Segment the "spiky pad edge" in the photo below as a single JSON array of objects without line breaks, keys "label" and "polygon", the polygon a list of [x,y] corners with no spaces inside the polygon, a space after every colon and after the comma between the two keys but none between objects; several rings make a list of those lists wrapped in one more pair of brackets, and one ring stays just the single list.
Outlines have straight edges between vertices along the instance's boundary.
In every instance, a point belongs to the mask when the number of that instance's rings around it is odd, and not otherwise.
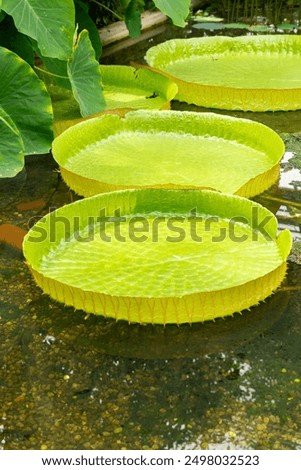
[{"label": "spiky pad edge", "polygon": [[187,295],[180,298],[151,298],[117,297],[71,287],[58,281],[47,278],[29,266],[36,282],[41,289],[53,298],[67,305],[95,314],[118,320],[125,320],[131,323],[170,324],[195,323],[209,320],[234,314],[257,304],[268,297],[279,287],[286,275],[287,264],[285,262],[271,272],[261,277],[239,286],[212,292]]}]

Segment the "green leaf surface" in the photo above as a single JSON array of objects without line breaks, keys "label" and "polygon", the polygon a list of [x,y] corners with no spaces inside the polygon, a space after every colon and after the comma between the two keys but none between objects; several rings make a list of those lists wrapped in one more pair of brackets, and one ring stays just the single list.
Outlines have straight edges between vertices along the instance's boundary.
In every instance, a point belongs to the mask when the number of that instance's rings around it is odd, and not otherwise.
[{"label": "green leaf surface", "polygon": [[[301,64],[300,55],[301,37],[281,36],[225,38],[227,37],[216,37],[181,39],[171,40],[149,49],[146,56],[148,63],[184,80],[208,85],[254,89],[259,88],[281,89],[301,87]],[[217,24],[218,28],[224,25]]]},{"label": "green leaf surface", "polygon": [[224,26],[225,29],[248,29],[249,25],[245,23],[225,23]]},{"label": "green leaf surface", "polygon": [[[3,10],[0,10],[0,22],[5,18],[6,14]],[[1,3],[0,1],[0,5],[1,7]]]},{"label": "green leaf surface", "polygon": [[155,6],[172,19],[173,23],[177,26],[184,27],[185,25],[185,21],[189,14],[190,0],[154,0]]},{"label": "green leaf surface", "polygon": [[266,33],[271,31],[271,29],[269,26],[265,25],[262,25],[258,24],[260,25],[252,25],[248,27],[248,30],[251,32],[262,33]]},{"label": "green leaf surface", "polygon": [[48,152],[50,147],[53,136],[52,129],[52,110],[51,101],[44,84],[37,76],[29,65],[14,53],[4,48],[0,47],[0,104],[4,110],[10,117],[18,129],[24,142],[25,154],[44,153]]},{"label": "green leaf surface", "polygon": [[100,39],[99,32],[95,24],[89,15],[89,9],[88,5],[81,0],[75,0],[75,20],[79,28],[79,32],[84,29],[88,30],[90,39],[93,47],[95,51],[95,56],[98,61],[100,57],[102,52],[102,47]]},{"label": "green leaf surface", "polygon": [[12,120],[0,105],[0,136],[1,134],[0,143],[0,178],[13,177],[24,167],[24,148],[21,136],[17,128]]},{"label": "green leaf surface", "polygon": [[34,62],[34,53],[32,45],[30,39],[25,35],[19,32],[16,28],[13,21],[12,17],[7,14],[1,23],[0,28],[0,46],[4,47],[14,52],[18,55],[24,60],[32,66],[33,66]]},{"label": "green leaf surface", "polygon": [[128,6],[131,0],[120,0],[120,2],[122,9],[123,9],[125,10]]},{"label": "green leaf surface", "polygon": [[282,23],[277,25],[277,30],[288,31],[292,31],[297,28],[297,26],[293,24],[286,23]]},{"label": "green leaf surface", "polygon": [[[158,187],[199,188],[206,187],[229,193],[236,193],[251,180],[268,172],[278,164],[284,152],[284,144],[278,135],[270,129],[256,122],[208,113],[198,113],[167,111],[162,112],[150,111],[134,111],[126,114],[123,119],[114,114],[90,120],[69,129],[53,141],[53,155],[62,168],[82,180],[81,190],[74,188],[78,193],[85,195],[95,194],[101,190],[120,189],[132,187]],[[269,186],[269,177],[263,183]],[[70,178],[69,184],[73,186]]]},{"label": "green leaf surface", "polygon": [[201,23],[202,22],[220,22],[224,21],[224,18],[217,17],[210,15],[209,16],[196,15],[191,17],[193,20]]},{"label": "green leaf surface", "polygon": [[[144,205],[149,207],[150,201],[146,199],[145,203],[140,199],[145,193],[138,196],[139,211],[134,209],[132,213],[126,213],[122,207],[120,227],[120,236],[114,236],[115,223],[107,223],[106,230],[102,233],[101,222],[97,223],[95,217],[95,237],[90,242],[79,243],[79,235],[83,239],[88,237],[89,226],[82,227],[79,233],[70,233],[71,239],[63,244],[55,244],[41,261],[40,267],[47,276],[75,287],[79,287],[85,290],[98,290],[109,295],[141,297],[176,297],[202,291],[210,292],[243,284],[272,270],[283,262],[283,258],[275,243],[267,243],[261,232],[255,244],[252,227],[246,221],[235,228],[235,238],[245,240],[241,243],[231,239],[229,235],[229,220],[218,213],[210,211],[213,201],[208,202],[209,208],[202,206],[196,208],[198,220],[198,236],[203,238],[202,243],[192,239],[190,231],[189,211],[182,213],[180,208],[170,212],[155,210],[148,213]],[[131,219],[138,215],[145,220],[143,243],[139,243],[135,238],[139,239],[138,230],[134,237]],[[175,240],[180,238],[178,232],[167,222],[174,217],[174,226],[180,226],[186,234],[179,243]],[[165,205],[168,200],[165,193],[156,191],[153,195],[152,205],[157,206],[159,193],[164,199]],[[153,233],[157,217],[165,214],[167,221],[161,223],[157,233]],[[83,211],[90,206],[85,200],[77,204],[78,216],[83,215]],[[219,235],[228,229],[228,233],[221,242],[213,242],[212,238],[217,240]],[[110,202],[111,197],[98,197],[99,207],[107,207],[99,205],[105,199]],[[221,197],[215,197],[222,205],[229,199]],[[215,215],[216,219],[210,228],[208,219]],[[111,238],[110,242],[101,239],[101,235]],[[67,218],[69,210],[59,212]],[[239,264],[249,268],[236,269]],[[173,200],[173,207],[177,207],[177,202]],[[183,197],[183,192],[175,195]],[[147,197],[152,197],[151,190]],[[201,276],[205,271],[207,276]]]},{"label": "green leaf surface", "polygon": [[301,109],[301,36],[295,35],[263,35],[258,36],[243,36],[235,38],[221,36],[170,40],[149,49],[146,54],[147,63],[176,81],[179,87],[178,99],[184,101],[202,106],[224,109],[237,109],[246,111],[289,110]]},{"label": "green leaf surface", "polygon": [[213,31],[217,30],[221,30],[225,29],[225,25],[220,23],[210,22],[205,22],[203,23],[197,23],[192,25],[193,28],[196,29],[201,29]]},{"label": "green leaf surface", "polygon": [[135,0],[131,0],[125,11],[125,22],[129,32],[130,37],[135,38],[139,37],[141,29],[141,17],[140,13],[137,8]]},{"label": "green leaf surface", "polygon": [[51,85],[57,86],[71,91],[71,84],[68,76],[67,67],[67,62],[59,59],[55,59],[41,56],[43,63],[44,67],[36,69],[40,77],[45,83],[47,87]]},{"label": "green leaf surface", "polygon": [[72,57],[68,60],[67,69],[68,76],[70,81],[73,93],[75,98],[79,104],[82,116],[85,116],[99,112],[105,109],[105,100],[103,96],[100,70],[98,62],[95,58],[95,53],[90,41],[88,31],[83,30],[79,35],[73,51]]},{"label": "green leaf surface", "polygon": [[46,56],[62,59],[66,59],[71,55],[74,27],[75,12],[73,0],[44,0],[41,4],[41,0],[2,0],[0,4],[1,8],[7,13],[13,17],[17,29],[22,33],[37,41],[42,54]]},{"label": "green leaf surface", "polygon": [[[131,190],[109,193],[78,201],[53,212],[38,222],[25,237],[24,254],[40,285],[55,298],[67,304],[93,312],[140,322],[177,323],[203,320],[233,313],[242,307],[247,308],[270,294],[281,283],[285,270],[285,262],[291,247],[291,236],[289,231],[284,231],[277,237],[277,221],[274,215],[263,207],[249,200],[212,191],[149,190]],[[275,278],[273,273],[280,269],[280,273]]]},{"label": "green leaf surface", "polygon": [[126,108],[139,109],[159,109],[164,107],[170,101],[174,98],[177,92],[177,86],[171,81],[165,77],[144,68],[138,69],[128,66],[100,66],[103,84],[103,90],[106,102],[106,109]]}]

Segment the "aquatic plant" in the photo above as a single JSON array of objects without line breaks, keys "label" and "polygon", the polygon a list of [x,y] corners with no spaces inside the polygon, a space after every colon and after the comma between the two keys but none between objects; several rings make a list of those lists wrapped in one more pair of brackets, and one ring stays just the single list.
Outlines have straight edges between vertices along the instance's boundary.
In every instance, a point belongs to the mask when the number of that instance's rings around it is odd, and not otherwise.
[{"label": "aquatic plant", "polygon": [[252,121],[209,113],[200,113],[169,111],[141,111],[128,112],[124,118],[114,114],[92,119],[72,127],[55,139],[52,148],[53,156],[59,164],[62,176],[70,187],[81,195],[90,196],[98,193],[121,189],[150,187],[173,188],[209,188],[250,197],[260,193],[273,184],[279,177],[279,162],[284,152],[284,144],[278,135],[266,126]]},{"label": "aquatic plant", "polygon": [[271,294],[282,283],[286,270],[286,259],[291,247],[291,233],[286,229],[277,236],[277,221],[274,215],[259,204],[244,198],[219,193],[215,191],[147,189],[111,192],[81,200],[58,209],[40,220],[27,234],[24,241],[24,255],[38,285],[53,298],[66,304],[85,311],[131,322],[164,324],[171,323],[194,323],[232,314],[256,304]]},{"label": "aquatic plant", "polygon": [[234,38],[226,37],[212,37],[169,40],[149,49],[146,54],[146,60],[153,69],[172,79],[177,83],[179,90],[177,97],[178,100],[206,107],[231,110],[256,111],[296,110],[301,108],[301,71],[300,64],[301,36],[276,35],[274,36],[246,36]]}]

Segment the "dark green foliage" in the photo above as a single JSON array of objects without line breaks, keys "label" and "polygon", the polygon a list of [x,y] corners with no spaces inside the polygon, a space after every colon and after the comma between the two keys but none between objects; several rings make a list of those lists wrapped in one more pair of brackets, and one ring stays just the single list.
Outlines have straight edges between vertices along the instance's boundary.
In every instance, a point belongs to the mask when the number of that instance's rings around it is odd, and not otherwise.
[{"label": "dark green foliage", "polygon": [[89,5],[81,0],[75,0],[75,20],[78,25],[79,32],[84,29],[88,30],[90,39],[93,47],[95,51],[95,56],[98,61],[100,57],[102,52],[102,47],[100,39],[98,30],[95,23],[92,19],[89,14]]},{"label": "dark green foliage", "polygon": [[141,13],[145,10],[150,10],[155,8],[154,4],[152,0],[133,0],[135,1],[127,0],[84,0],[89,6],[89,13],[91,17],[97,26],[98,27],[102,27],[121,19],[125,19],[126,15],[126,11],[130,3],[134,4],[135,10]]},{"label": "dark green foliage", "polygon": [[[53,113],[49,94],[54,85],[62,90],[67,88],[77,102],[83,117],[102,111],[106,105],[103,96],[100,68],[98,63],[102,50],[97,27],[115,20],[125,20],[131,37],[139,37],[141,28],[141,14],[145,9],[153,6],[153,2],[142,0],[43,0],[43,9],[39,0],[21,0],[16,9],[16,0],[0,0],[0,73],[2,72],[2,87],[0,95],[1,130],[0,143],[0,177],[11,177],[17,174],[22,168],[24,154],[47,152],[51,146]],[[190,0],[154,0],[157,6],[171,17],[175,24],[184,25],[187,14],[187,4]]]},{"label": "dark green foliage", "polygon": [[132,38],[136,38],[139,37],[141,29],[141,20],[140,13],[137,7],[136,1],[135,0],[131,0],[127,7],[125,11],[125,20],[129,33]]},{"label": "dark green foliage", "polygon": [[34,59],[34,53],[31,42],[27,36],[19,32],[16,28],[13,21],[12,17],[8,15],[3,15],[2,22],[0,17],[1,24],[0,31],[0,46],[4,47],[14,52],[31,65],[33,65]]}]

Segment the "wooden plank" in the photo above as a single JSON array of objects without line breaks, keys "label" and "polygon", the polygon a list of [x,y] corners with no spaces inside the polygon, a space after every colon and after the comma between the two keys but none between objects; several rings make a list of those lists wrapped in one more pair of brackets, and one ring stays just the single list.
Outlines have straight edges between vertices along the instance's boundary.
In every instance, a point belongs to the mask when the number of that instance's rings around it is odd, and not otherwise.
[{"label": "wooden plank", "polygon": [[[103,46],[106,46],[126,38],[128,38],[129,34],[124,21],[119,21],[100,29],[99,33]],[[142,24],[142,31],[146,30],[156,25],[159,25],[166,22],[168,18],[158,10],[153,12],[149,11],[145,11],[141,16]]]}]

